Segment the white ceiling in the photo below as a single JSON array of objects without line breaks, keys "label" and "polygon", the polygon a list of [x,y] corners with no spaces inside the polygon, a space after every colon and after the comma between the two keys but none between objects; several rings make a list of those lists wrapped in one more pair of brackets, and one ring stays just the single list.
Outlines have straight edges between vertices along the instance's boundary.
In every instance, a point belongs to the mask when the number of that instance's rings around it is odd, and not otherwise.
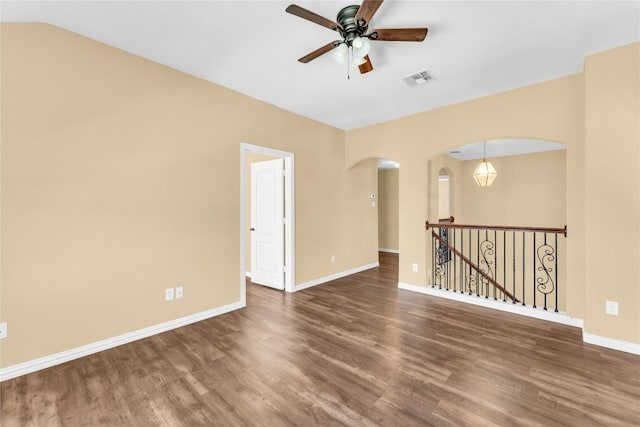
[{"label": "white ceiling", "polygon": [[[486,158],[491,158],[508,156],[540,152],[566,149],[566,144],[540,140],[522,139],[498,139],[496,140],[490,140],[486,141]],[[448,150],[447,154],[452,157],[461,161],[482,159],[484,156],[484,141],[468,144]]]},{"label": "white ceiling", "polygon": [[[482,141],[466,144],[459,147],[453,148],[447,151],[448,155],[460,161],[475,160],[482,159],[485,155],[485,142],[486,144],[486,159],[492,158],[533,153],[566,149],[566,145],[559,143],[549,141],[530,139],[495,139],[493,140]],[[378,169],[385,170],[390,169],[399,168],[400,164],[392,160],[378,157],[377,161]]]},{"label": "white ceiling", "polygon": [[[47,22],[221,85],[344,130],[360,127],[581,71],[585,55],[640,40],[640,1],[395,1],[387,0],[374,16],[370,28],[429,27],[429,33],[424,43],[372,42],[370,56],[375,70],[363,76],[356,71],[346,80],[346,66],[335,63],[328,54],[306,64],[297,63],[298,58],[337,38],[338,33],[284,12],[290,1],[141,1],[29,2],[1,1],[1,21]],[[332,20],[343,6],[360,2],[353,1],[301,1],[297,4]],[[423,69],[429,70],[436,79],[424,85],[409,89],[400,79]]]},{"label": "white ceiling", "polygon": [[400,167],[400,164],[392,160],[391,160],[384,158],[378,158],[377,161],[377,165],[379,170],[382,170],[395,169]]}]

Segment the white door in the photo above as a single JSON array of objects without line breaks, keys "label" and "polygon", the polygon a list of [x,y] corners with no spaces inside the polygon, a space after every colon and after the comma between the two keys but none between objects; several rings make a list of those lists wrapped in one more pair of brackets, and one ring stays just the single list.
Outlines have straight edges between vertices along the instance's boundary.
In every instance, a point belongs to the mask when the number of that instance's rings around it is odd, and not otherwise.
[{"label": "white door", "polygon": [[259,162],[251,164],[251,282],[279,289],[284,289],[284,229],[283,223],[284,209],[283,158],[269,161]]}]

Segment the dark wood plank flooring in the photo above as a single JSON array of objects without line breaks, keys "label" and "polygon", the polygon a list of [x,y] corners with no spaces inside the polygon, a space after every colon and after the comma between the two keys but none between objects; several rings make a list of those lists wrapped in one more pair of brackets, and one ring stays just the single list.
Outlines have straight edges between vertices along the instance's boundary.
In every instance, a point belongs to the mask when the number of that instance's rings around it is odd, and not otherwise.
[{"label": "dark wood plank flooring", "polygon": [[382,253],[380,267],[291,295],[248,284],[248,308],[1,383],[1,426],[302,426],[325,425],[366,426],[491,425],[640,426],[640,357],[582,343],[579,329],[449,301],[397,289],[397,256]]}]

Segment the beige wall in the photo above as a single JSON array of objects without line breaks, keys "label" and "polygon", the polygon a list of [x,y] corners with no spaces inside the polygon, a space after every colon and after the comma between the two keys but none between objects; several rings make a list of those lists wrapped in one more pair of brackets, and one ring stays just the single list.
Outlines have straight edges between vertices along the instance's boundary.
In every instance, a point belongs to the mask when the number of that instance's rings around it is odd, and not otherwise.
[{"label": "beige wall", "polygon": [[525,155],[489,158],[498,173],[493,185],[487,188],[480,188],[473,179],[473,173],[480,160],[462,161],[461,197],[464,202],[464,208],[456,220],[460,223],[473,224],[549,227],[563,227],[566,223],[566,150],[559,150]]},{"label": "beige wall", "polygon": [[[638,153],[638,71],[639,43],[592,55],[585,61],[585,72],[425,112],[384,123],[351,131],[346,134],[346,161],[349,166],[369,157],[392,158],[402,164],[400,179],[400,210],[403,220],[400,225],[400,281],[423,286],[427,283],[424,221],[432,211],[426,187],[430,181],[424,179],[428,159],[450,148],[479,140],[516,137],[541,139],[568,144],[566,164],[566,212],[569,235],[567,242],[567,309],[570,315],[585,319],[586,332],[636,343],[640,342],[640,311],[638,255],[638,224],[640,220],[637,202],[640,186],[637,171],[640,164]],[[605,298],[621,302],[620,317],[603,316]],[[610,182],[612,177],[624,184],[625,192],[606,193],[600,183]],[[623,219],[614,226],[625,231],[625,237],[618,241],[619,233],[610,233],[612,227],[601,227],[619,216],[622,211]],[[630,269],[616,269],[616,275],[609,274],[613,265],[632,265]],[[621,244],[626,253],[618,260],[618,251],[609,250]],[[410,266],[414,262],[419,264],[419,273],[413,273]],[[602,252],[607,252],[607,263],[602,263]]]},{"label": "beige wall", "polygon": [[384,249],[399,250],[398,240],[399,218],[399,202],[398,198],[399,192],[399,169],[388,169],[386,170],[380,170],[378,176],[378,213],[379,217],[378,226],[378,231],[379,247]]},{"label": "beige wall", "polygon": [[[2,184],[0,320],[8,322],[10,337],[0,342],[1,366],[5,367],[240,300],[239,258],[240,196],[240,142],[246,142],[295,153],[296,166],[296,283],[302,283],[377,261],[377,211],[370,208],[369,194],[377,190],[377,168],[373,159],[348,170],[344,167],[344,132],[63,30],[44,24],[1,24],[1,180]],[[185,286],[185,298],[165,303],[164,288]]]},{"label": "beige wall", "polygon": [[[377,231],[378,217],[378,209],[371,207],[370,193],[377,193],[378,183],[377,159],[368,159],[355,169],[346,170],[344,165],[342,157],[330,173],[334,174],[338,179],[332,191],[339,189],[339,196],[337,202],[331,198],[315,201],[324,204],[325,211],[330,211],[334,222],[333,229],[315,225],[315,239],[312,244],[321,246],[331,241],[331,251],[336,257],[334,272],[345,271],[354,267],[378,263],[378,235]],[[332,238],[326,240],[326,235],[329,230]],[[324,260],[330,263],[330,256],[325,256]],[[344,154],[338,151],[337,155]],[[298,222],[296,227],[298,231]]]},{"label": "beige wall", "polygon": [[[586,57],[585,65],[585,130],[585,181],[586,275],[586,312],[585,327],[588,332],[640,343],[640,203],[640,43]],[[619,301],[619,317],[605,315],[605,300]]]}]

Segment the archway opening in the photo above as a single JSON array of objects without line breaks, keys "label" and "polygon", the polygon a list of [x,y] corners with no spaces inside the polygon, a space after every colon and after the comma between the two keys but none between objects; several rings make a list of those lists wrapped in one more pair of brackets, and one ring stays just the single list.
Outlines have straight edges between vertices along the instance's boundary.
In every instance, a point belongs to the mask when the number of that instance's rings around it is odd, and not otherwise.
[{"label": "archway opening", "polygon": [[399,182],[400,164],[392,160],[383,158],[378,158],[378,193],[377,197],[378,215],[378,242],[379,252],[395,254],[399,254]]},{"label": "archway opening", "polygon": [[[563,229],[567,222],[566,207],[566,146],[555,142],[525,139],[492,139],[486,141],[486,156],[484,152],[485,141],[480,141],[453,148],[429,159],[427,210],[430,227],[426,236],[428,282],[437,287],[489,299],[495,299],[552,311],[566,309],[566,242]],[[478,164],[486,158],[493,163],[498,175],[491,186],[480,186],[474,176]],[[449,216],[456,218],[453,225],[447,224]]]},{"label": "archway opening", "polygon": [[438,173],[438,217],[439,221],[446,219],[451,217],[451,187],[452,173],[446,168],[441,168]]}]

